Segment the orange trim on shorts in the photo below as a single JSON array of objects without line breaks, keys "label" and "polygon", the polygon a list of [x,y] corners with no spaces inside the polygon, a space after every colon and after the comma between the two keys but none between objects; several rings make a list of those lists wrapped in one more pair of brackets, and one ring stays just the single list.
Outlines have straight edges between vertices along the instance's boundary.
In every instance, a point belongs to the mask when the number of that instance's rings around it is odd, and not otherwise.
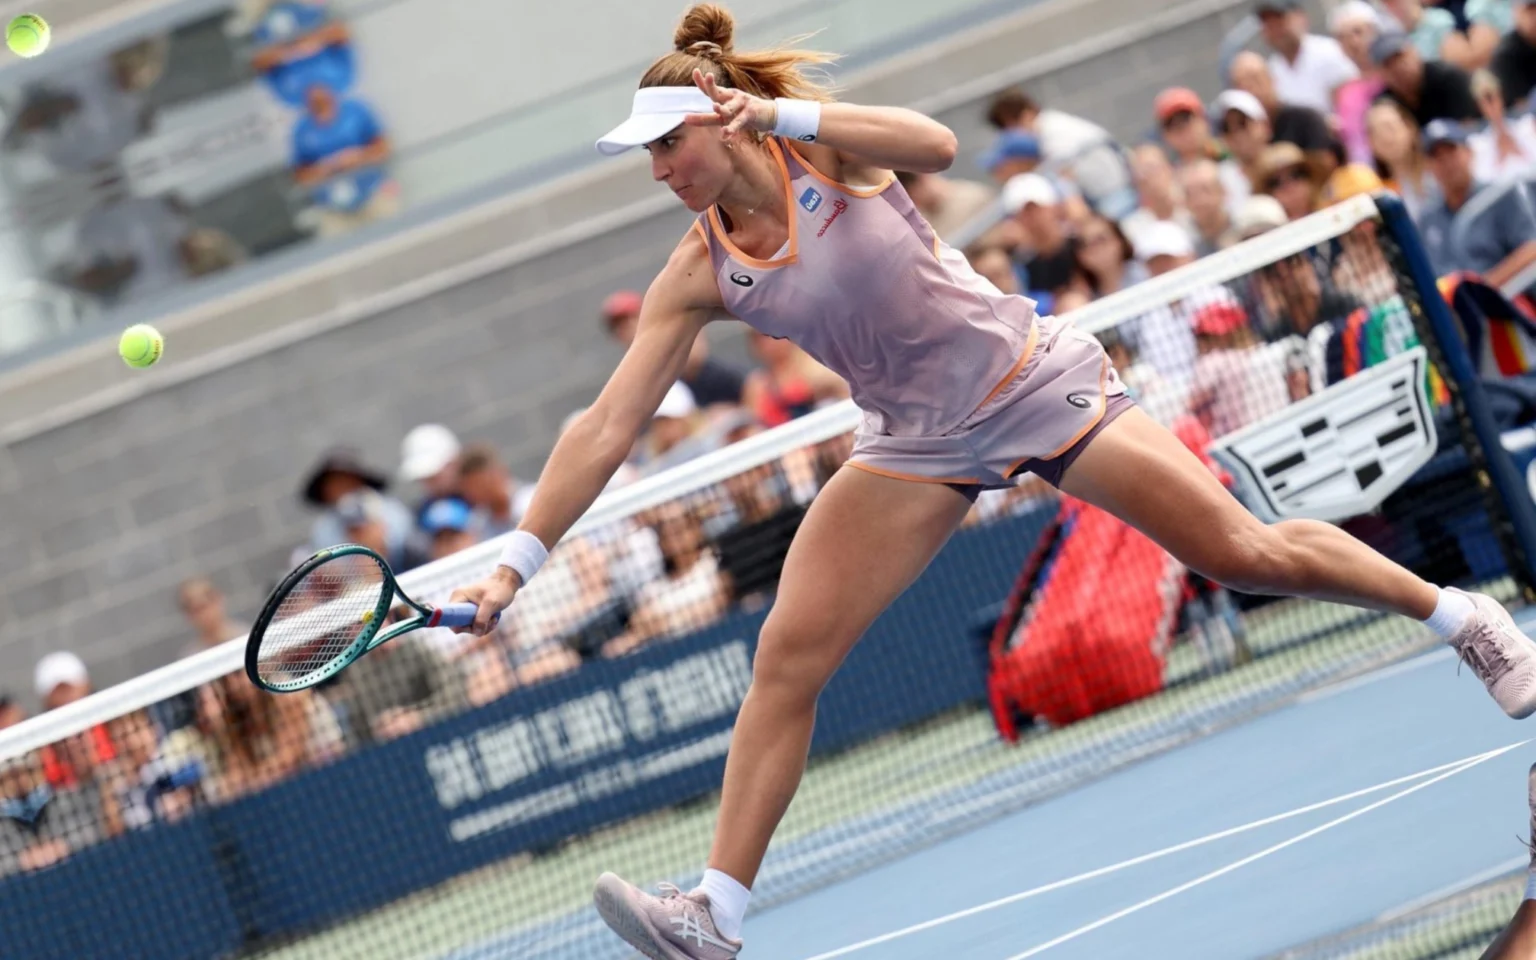
[{"label": "orange trim on shorts", "polygon": [[[933,252],[936,259],[942,260],[942,256],[940,248],[941,244],[941,238],[934,232]],[[932,230],[931,224],[928,229]]]},{"label": "orange trim on shorts", "polygon": [[882,183],[871,187],[856,187],[834,180],[814,167],[792,144],[786,143],[785,147],[813,177],[826,185],[857,198],[872,198],[884,192],[897,180],[893,172]]},{"label": "orange trim on shorts", "polygon": [[1009,371],[992,389],[986,396],[968,416],[970,416],[990,402],[1019,375],[1032,357],[1038,342],[1039,328],[1038,321],[1032,321],[1031,330],[1025,346],[1019,358]]},{"label": "orange trim on shorts", "polygon": [[846,465],[875,475],[898,480],[936,484],[978,485],[982,482],[977,478],[936,478],[915,474],[911,474],[875,467],[866,463],[850,460],[845,461]]},{"label": "orange trim on shorts", "polygon": [[769,138],[766,142],[778,165],[782,177],[788,222],[788,250],[785,256],[774,260],[763,260],[746,255],[731,241],[720,220],[718,206],[711,206],[709,213],[710,226],[721,243],[731,256],[746,266],[757,269],[770,269],[790,265],[798,260],[798,218],[796,214],[791,181],[786,161],[774,138]]},{"label": "orange trim on shorts", "polygon": [[1037,458],[1031,457],[1022,458],[1011,465],[1004,476],[1012,477],[1022,465],[1032,459],[1047,461],[1058,458],[1079,442],[1102,420],[1107,408],[1107,396],[1105,390],[1109,365],[1107,354],[1102,361],[1100,384],[1100,401],[1098,411],[1092,420],[1063,445],[1049,454]]}]

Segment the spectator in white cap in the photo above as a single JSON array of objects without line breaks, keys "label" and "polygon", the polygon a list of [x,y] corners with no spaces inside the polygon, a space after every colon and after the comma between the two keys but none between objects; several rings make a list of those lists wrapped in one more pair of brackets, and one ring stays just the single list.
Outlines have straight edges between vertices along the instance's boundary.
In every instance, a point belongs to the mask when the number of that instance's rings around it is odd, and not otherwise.
[{"label": "spectator in white cap", "polygon": [[1024,246],[1015,252],[1015,258],[1024,275],[1024,289],[1027,296],[1042,302],[1042,309],[1052,309],[1054,298],[1070,287],[1076,270],[1075,246],[1065,212],[1061,192],[1049,178],[1037,173],[1027,173],[1012,178],[1004,186],[1002,197],[1004,212],[1013,218],[1022,229]]},{"label": "spectator in white cap", "polygon": [[1279,101],[1312,109],[1324,114],[1331,113],[1334,103],[1334,91],[1358,75],[1357,69],[1334,39],[1309,33],[1307,15],[1298,0],[1259,0],[1254,10],[1260,21],[1263,38],[1273,52],[1268,62]]},{"label": "spectator in white cap", "polygon": [[[100,724],[72,737],[41,749],[43,769],[49,783],[56,787],[76,786],[89,781],[95,771],[116,759],[119,752],[106,724]],[[92,692],[86,665],[77,655],[66,651],[56,651],[41,658],[34,669],[34,690],[45,711],[57,709],[84,698]]]},{"label": "spectator in white cap", "polygon": [[57,651],[44,656],[36,665],[34,673],[35,691],[45,710],[56,709],[87,696],[90,690],[87,668],[78,655],[65,651]]},{"label": "spectator in white cap", "polygon": [[[1273,141],[1294,143],[1308,155],[1309,162],[1316,167],[1320,177],[1326,177],[1337,164],[1336,154],[1337,138],[1330,125],[1325,113],[1311,107],[1283,101],[1278,95],[1269,67],[1259,55],[1246,51],[1234,56],[1230,69],[1233,88],[1252,95],[1262,107],[1269,122]],[[1237,103],[1224,93],[1217,103],[1225,98],[1228,104]],[[1244,114],[1248,113],[1250,104],[1244,103]]]},{"label": "spectator in white cap", "polygon": [[1253,192],[1253,184],[1263,152],[1273,140],[1273,129],[1268,115],[1260,101],[1249,92],[1229,89],[1218,96],[1211,106],[1213,123],[1231,155],[1223,164],[1223,180],[1232,203],[1237,206]]},{"label": "spectator in white cap", "polygon": [[1381,27],[1381,18],[1376,8],[1364,0],[1347,0],[1332,10],[1329,20],[1330,31],[1359,71],[1359,77],[1341,86],[1335,94],[1335,115],[1347,158],[1353,163],[1371,163],[1371,154],[1366,129],[1366,116],[1371,104],[1383,93],[1384,85],[1379,70],[1370,55],[1370,46]]},{"label": "spectator in white cap", "polygon": [[649,428],[639,440],[640,467],[645,475],[655,474],[718,448],[718,438],[705,429],[705,420],[690,389],[679,380],[670,387],[654,414]]},{"label": "spectator in white cap", "polygon": [[1178,224],[1168,221],[1159,221],[1147,225],[1132,240],[1138,259],[1145,265],[1151,277],[1158,277],[1196,260],[1196,249],[1188,231]]},{"label": "spectator in white cap", "polygon": [[425,498],[418,513],[422,512],[435,500],[456,495],[458,486],[458,462],[462,446],[457,436],[448,427],[438,424],[423,424],[412,429],[404,438],[401,445],[401,463],[398,475],[403,482],[421,484]]}]

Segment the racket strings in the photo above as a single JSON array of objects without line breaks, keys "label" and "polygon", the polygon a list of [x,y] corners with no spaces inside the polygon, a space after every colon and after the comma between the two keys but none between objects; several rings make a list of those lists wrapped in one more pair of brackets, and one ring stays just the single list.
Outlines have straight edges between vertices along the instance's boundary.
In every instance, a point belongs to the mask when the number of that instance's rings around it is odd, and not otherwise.
[{"label": "racket strings", "polygon": [[258,672],[263,680],[277,682],[293,681],[322,670],[356,644],[365,634],[372,635],[381,626],[377,612],[384,590],[389,589],[387,575],[378,562],[369,557],[350,555],[325,561],[294,582],[283,595],[262,636],[258,657]]}]

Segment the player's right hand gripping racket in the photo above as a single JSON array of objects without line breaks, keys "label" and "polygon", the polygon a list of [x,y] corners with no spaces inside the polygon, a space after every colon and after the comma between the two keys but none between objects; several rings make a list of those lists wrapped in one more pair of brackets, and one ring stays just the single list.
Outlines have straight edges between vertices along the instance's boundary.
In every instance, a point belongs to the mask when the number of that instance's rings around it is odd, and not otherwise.
[{"label": "player's right hand gripping racket", "polygon": [[[422,604],[402,593],[386,561],[368,548],[346,543],[316,553],[287,576],[272,592],[249,634],[246,651],[246,672],[256,686],[278,694],[310,688],[332,677],[367,652],[406,633],[420,628],[468,626],[473,623],[478,609],[475,603],[459,603],[437,608]],[[383,629],[397,593],[416,615]]]}]

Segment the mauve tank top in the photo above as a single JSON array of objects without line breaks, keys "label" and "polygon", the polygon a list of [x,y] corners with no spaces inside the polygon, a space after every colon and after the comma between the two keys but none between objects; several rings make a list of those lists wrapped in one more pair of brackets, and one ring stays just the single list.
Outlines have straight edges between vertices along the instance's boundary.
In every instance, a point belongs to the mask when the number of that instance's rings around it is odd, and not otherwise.
[{"label": "mauve tank top", "polygon": [[812,168],[791,146],[769,137],[768,148],[780,167],[791,217],[788,243],[769,261],[746,256],[728,239],[716,207],[701,215],[695,225],[705,240],[726,310],[766,335],[790,340],[848,382],[854,402],[865,412],[863,431],[894,436],[931,436],[950,432],[1018,373],[1034,334],[1035,302],[1003,293],[972,269],[964,256],[941,242],[895,178],[878,187],[857,188],[837,183]]}]

